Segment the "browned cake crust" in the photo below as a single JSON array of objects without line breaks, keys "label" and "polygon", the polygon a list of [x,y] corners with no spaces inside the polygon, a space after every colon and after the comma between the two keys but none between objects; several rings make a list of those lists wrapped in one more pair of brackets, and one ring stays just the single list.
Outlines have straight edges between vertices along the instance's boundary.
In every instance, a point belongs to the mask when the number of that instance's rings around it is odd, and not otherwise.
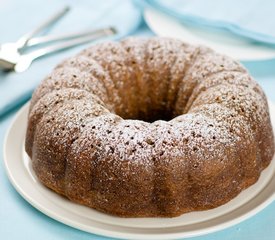
[{"label": "browned cake crust", "polygon": [[39,180],[49,188],[73,201],[110,214],[127,217],[172,217],[191,211],[209,209],[222,205],[232,199],[244,189],[256,182],[262,170],[268,166],[274,154],[274,141],[266,98],[261,88],[238,62],[204,47],[188,45],[178,40],[163,38],[139,39],[131,38],[118,42],[111,42],[99,44],[88,49],[58,65],[36,90],[31,101],[26,139],[26,150],[32,161],[32,166]]}]

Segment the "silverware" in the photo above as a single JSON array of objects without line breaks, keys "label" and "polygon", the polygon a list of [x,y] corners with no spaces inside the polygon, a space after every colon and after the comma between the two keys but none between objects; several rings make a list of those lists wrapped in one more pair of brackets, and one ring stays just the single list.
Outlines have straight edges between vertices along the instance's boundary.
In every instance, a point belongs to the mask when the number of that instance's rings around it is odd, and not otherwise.
[{"label": "silverware", "polygon": [[52,46],[44,47],[26,54],[21,54],[19,58],[17,60],[13,68],[14,71],[18,73],[27,70],[30,66],[33,61],[38,58],[52,53],[76,46],[80,44],[86,43],[106,36],[112,35],[116,33],[115,29],[110,27],[111,28],[106,28],[88,32],[86,32],[86,35],[71,40],[56,44]]},{"label": "silverware", "polygon": [[[74,33],[65,34],[54,36],[48,35],[50,36],[33,37],[44,30],[54,24],[66,14],[70,9],[69,7],[65,7],[52,16],[47,20],[35,29],[21,37],[19,40],[14,43],[7,43],[0,45],[0,69],[8,71],[22,72],[28,69],[33,61],[38,58],[49,54],[69,48],[98,39],[103,37],[112,35],[116,34],[116,30],[112,27],[102,28],[103,29],[85,31]],[[35,50],[25,53],[24,52],[33,47],[37,48]],[[49,46],[45,46],[39,48],[39,45],[51,45]],[[59,41],[63,41],[59,43]]]}]

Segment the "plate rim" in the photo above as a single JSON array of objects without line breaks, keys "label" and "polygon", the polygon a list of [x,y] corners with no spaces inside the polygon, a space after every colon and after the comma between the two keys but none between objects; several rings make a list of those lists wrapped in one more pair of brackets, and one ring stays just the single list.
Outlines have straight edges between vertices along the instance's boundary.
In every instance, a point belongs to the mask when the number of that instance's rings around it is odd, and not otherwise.
[{"label": "plate rim", "polygon": [[[135,239],[139,238],[148,239],[160,239],[183,238],[199,236],[222,230],[229,227],[237,224],[253,216],[262,210],[270,204],[275,200],[275,192],[262,201],[255,207],[240,214],[236,217],[225,221],[219,224],[213,226],[209,226],[202,229],[196,230],[192,230],[187,232],[165,233],[155,234],[133,233],[108,231],[108,230],[92,226],[86,226],[73,220],[67,218],[58,214],[51,210],[49,206],[45,206],[27,194],[26,190],[22,189],[22,187],[16,180],[9,166],[8,161],[7,145],[13,129],[22,116],[27,113],[30,102],[27,102],[16,114],[10,124],[6,132],[3,145],[4,165],[9,180],[18,193],[28,202],[34,207],[46,215],[58,221],[71,227],[85,231],[94,234],[125,239]],[[255,198],[271,184],[272,177],[261,190]],[[269,102],[269,106],[275,109],[275,105]],[[254,203],[252,198],[247,204],[251,202]],[[246,205],[238,207],[241,208]],[[275,178],[272,180],[275,181]],[[109,225],[108,223],[105,225]],[[236,209],[232,210],[235,211]]]}]

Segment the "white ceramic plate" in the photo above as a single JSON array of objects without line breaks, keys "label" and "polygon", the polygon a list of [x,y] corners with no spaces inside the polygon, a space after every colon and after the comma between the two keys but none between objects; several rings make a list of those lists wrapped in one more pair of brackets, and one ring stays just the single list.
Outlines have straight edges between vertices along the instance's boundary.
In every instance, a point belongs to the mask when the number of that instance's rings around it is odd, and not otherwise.
[{"label": "white ceramic plate", "polygon": [[145,10],[144,15],[146,21],[148,25],[154,33],[160,36],[170,37],[177,38],[189,43],[196,44],[200,44],[205,45],[219,52],[240,60],[244,61],[248,61],[263,60],[270,59],[275,57],[275,47],[271,48],[263,45],[256,44],[240,38],[238,38],[232,34],[221,33],[206,31],[205,29],[197,27],[191,27],[183,24],[171,17],[165,14],[149,8]]},{"label": "white ceramic plate", "polygon": [[[24,141],[27,122],[27,117],[29,104],[26,104],[17,114],[7,133],[4,145],[4,160],[7,173],[11,182],[18,192],[31,204],[42,212],[51,217],[70,226],[92,233],[113,237],[129,239],[168,239],[181,238],[195,236],[217,231],[238,223],[250,217],[258,212],[269,204],[274,200],[275,184],[275,158],[268,168],[263,171],[258,182],[240,194],[228,203],[220,207],[210,210],[190,213],[174,218],[124,218],[114,217],[71,202],[55,193],[42,185],[37,179],[31,167],[30,160],[24,150]],[[270,108],[273,119],[273,126],[275,126],[275,105]]]}]

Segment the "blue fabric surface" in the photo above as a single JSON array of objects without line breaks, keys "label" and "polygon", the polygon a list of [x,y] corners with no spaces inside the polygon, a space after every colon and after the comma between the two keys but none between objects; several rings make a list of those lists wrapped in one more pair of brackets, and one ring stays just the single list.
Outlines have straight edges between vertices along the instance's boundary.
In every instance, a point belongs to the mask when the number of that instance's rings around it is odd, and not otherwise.
[{"label": "blue fabric surface", "polygon": [[[178,19],[186,23],[196,24],[196,25],[226,30],[238,35],[252,40],[270,44],[275,44],[275,23],[274,19],[275,1],[271,0],[230,0],[232,1],[224,0],[178,0],[144,0],[144,3],[153,8],[159,10],[177,18]],[[135,1],[140,3],[139,0]]]},{"label": "blue fabric surface", "polygon": [[[11,121],[14,116],[15,110],[4,118],[0,119],[0,239],[18,240],[16,239],[26,240],[38,239],[41,240],[53,240],[62,239],[70,240],[77,239],[86,240],[90,239],[103,240],[108,238],[91,234],[69,227],[46,216],[34,208],[18,194],[9,182],[4,169],[3,158],[3,147],[4,136]],[[45,7],[45,13],[40,11],[37,12],[33,9],[40,9],[43,5],[42,1],[26,0],[22,3],[18,0],[2,0],[0,6],[0,29],[6,29],[6,23],[9,27],[7,34],[0,34],[0,40],[4,42],[17,39],[20,35],[24,33],[48,16],[48,12],[54,12],[57,6],[62,6],[65,0],[60,1],[55,3],[51,0],[52,4]],[[239,224],[218,232],[199,237],[193,238],[191,240],[259,240],[275,240],[275,202],[255,216]],[[31,90],[55,64],[62,59],[75,53],[88,45],[81,47],[42,59],[34,63],[30,70],[23,74],[0,75],[0,104],[7,101],[11,97],[18,96],[22,102],[22,99],[19,94],[22,89]],[[244,63],[254,78],[260,83],[270,100],[275,102],[275,59],[270,61],[252,62],[246,62]],[[132,25],[132,31],[135,35],[142,36],[148,36],[152,35],[148,28],[143,24],[135,31],[136,26]],[[59,32],[64,29],[59,24],[51,32]],[[66,30],[71,30],[78,29],[77,25],[67,26]],[[1,82],[9,80],[12,82],[4,88]],[[78,1],[80,7],[84,7],[87,1]],[[97,3],[99,1],[89,1],[91,5]],[[22,22],[22,26],[18,27],[18,22]],[[29,14],[29,9],[32,9],[33,14]],[[137,15],[139,19],[139,13],[134,11]],[[9,10],[6,14],[4,9]],[[93,22],[89,26],[93,27]],[[30,94],[26,92],[26,97]],[[80,22],[79,18],[76,24]]]},{"label": "blue fabric surface", "polygon": [[[40,0],[26,0],[22,1],[16,0],[3,0],[0,6],[0,27],[2,34],[0,34],[0,43],[15,41],[22,35],[31,30],[65,5],[71,6],[71,11],[58,22],[51,30],[49,34],[59,34],[109,26],[113,26],[117,28],[118,34],[111,39],[118,39],[134,32],[140,24],[142,17],[141,12],[133,5],[131,1],[125,0],[94,1],[84,0],[72,1],[74,0],[47,0],[47,2]],[[34,62],[30,69],[23,73],[18,74],[14,73],[0,73],[0,88],[1,92],[0,101],[0,118],[6,114],[10,110],[30,98],[32,91],[41,80],[58,62],[85,47],[90,44],[86,44],[48,57],[42,58]],[[13,89],[12,94],[9,89]]]}]

